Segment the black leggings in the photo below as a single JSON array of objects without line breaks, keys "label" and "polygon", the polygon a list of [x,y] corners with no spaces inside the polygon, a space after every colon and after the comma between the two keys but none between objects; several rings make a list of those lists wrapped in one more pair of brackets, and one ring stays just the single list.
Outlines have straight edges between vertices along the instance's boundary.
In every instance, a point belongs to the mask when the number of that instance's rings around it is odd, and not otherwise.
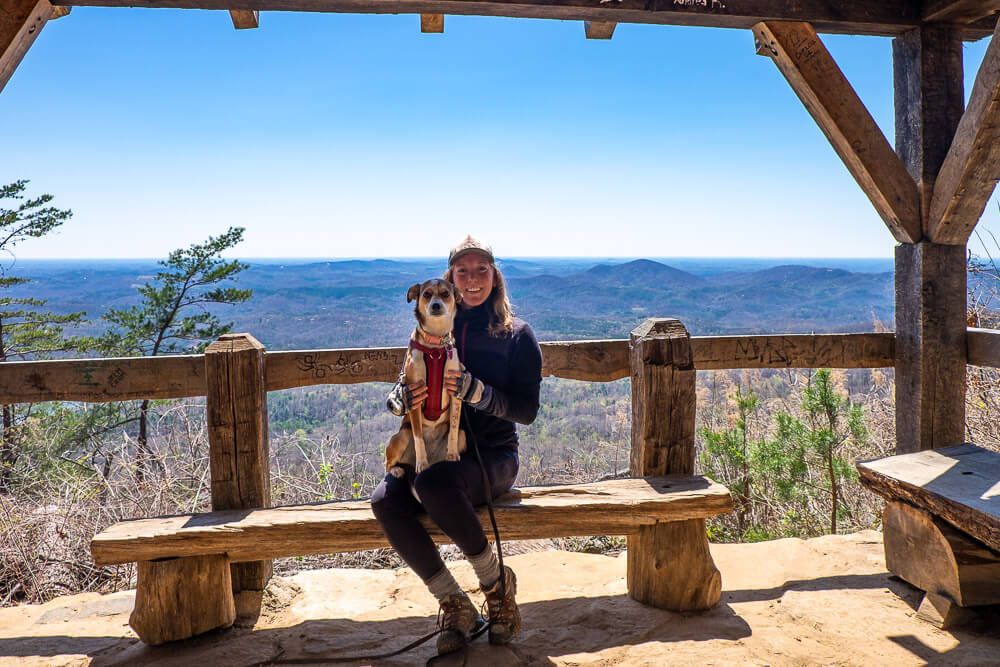
[{"label": "black leggings", "polygon": [[[400,479],[388,474],[374,491],[371,500],[373,512],[390,543],[403,559],[426,582],[445,566],[437,548],[417,517],[425,510],[437,526],[468,556],[480,555],[487,547],[487,540],[474,508],[487,502],[480,465],[472,452],[466,451],[459,462],[439,462],[414,477],[412,468],[405,465],[406,475]],[[517,449],[510,447],[481,447],[480,452],[488,474],[493,499],[512,489],[519,467]],[[411,482],[421,500],[415,498],[411,490]]]}]

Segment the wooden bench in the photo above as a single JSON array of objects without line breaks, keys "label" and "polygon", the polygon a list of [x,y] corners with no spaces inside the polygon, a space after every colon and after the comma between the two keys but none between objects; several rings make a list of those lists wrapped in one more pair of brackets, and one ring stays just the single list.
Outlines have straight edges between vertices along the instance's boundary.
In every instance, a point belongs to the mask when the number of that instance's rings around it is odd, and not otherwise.
[{"label": "wooden bench", "polygon": [[[158,644],[232,625],[236,617],[229,564],[300,555],[351,551],[388,546],[367,501],[321,503],[256,510],[225,511],[125,521],[110,526],[91,541],[91,552],[97,565],[139,562],[136,601],[130,624],[146,644]],[[565,486],[550,486],[516,489],[496,503],[497,519],[503,540],[599,535],[636,535],[659,524],[709,518],[732,510],[732,499],[726,487],[700,476],[670,475]],[[642,570],[642,585],[650,589],[670,589],[681,608],[687,600],[700,600],[713,607],[721,593],[721,579],[706,549],[691,556],[682,544],[664,545],[668,553],[629,554],[628,567]],[[425,519],[426,524],[437,541],[448,541]],[[480,515],[490,536],[488,517],[484,508]],[[636,590],[636,597],[648,597],[648,591]],[[704,562],[691,563],[693,556]]]},{"label": "wooden bench", "polygon": [[883,529],[887,570],[926,592],[918,615],[944,628],[959,625],[975,617],[968,608],[1000,604],[1000,454],[971,444],[857,462],[857,466],[863,483],[887,500],[883,521]]}]

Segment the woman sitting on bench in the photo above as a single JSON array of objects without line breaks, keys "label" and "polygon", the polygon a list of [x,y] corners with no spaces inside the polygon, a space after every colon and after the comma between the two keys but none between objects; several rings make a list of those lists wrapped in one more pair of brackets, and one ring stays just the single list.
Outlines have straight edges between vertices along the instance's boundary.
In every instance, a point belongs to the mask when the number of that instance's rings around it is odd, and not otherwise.
[{"label": "woman sitting on bench", "polygon": [[[474,438],[488,475],[493,499],[512,489],[519,467],[516,423],[530,424],[538,413],[542,355],[530,326],[513,315],[503,276],[496,266],[491,248],[469,236],[450,252],[446,278],[455,284],[463,299],[453,327],[457,350],[466,372],[445,374],[445,390],[463,400],[463,421],[472,432],[469,447],[458,462],[441,461],[415,476],[412,467],[405,466],[406,474],[400,478],[388,474],[372,494],[372,509],[390,544],[425,583],[441,604],[441,632],[436,643],[440,654],[460,650],[482,621],[476,608],[447,569],[437,548],[417,517],[423,510],[456,544],[472,564],[486,598],[490,625],[488,638],[492,644],[507,644],[517,635],[522,621],[515,601],[516,577],[508,566],[501,574],[495,553],[489,545],[474,508],[487,502],[481,469],[472,450]],[[389,394],[388,407],[399,416],[422,405],[428,393],[425,383],[409,387],[400,382]],[[411,484],[419,496],[419,503],[411,491]]]}]

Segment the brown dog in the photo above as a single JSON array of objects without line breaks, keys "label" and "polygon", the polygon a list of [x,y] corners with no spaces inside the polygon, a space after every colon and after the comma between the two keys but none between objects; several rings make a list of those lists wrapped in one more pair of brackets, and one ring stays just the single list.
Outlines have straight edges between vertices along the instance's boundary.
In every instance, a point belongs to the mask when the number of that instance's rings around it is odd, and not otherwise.
[{"label": "brown dog", "polygon": [[448,280],[433,279],[410,287],[407,293],[407,302],[416,301],[414,310],[417,321],[404,362],[404,377],[408,386],[424,380],[428,388],[427,398],[421,408],[409,411],[404,417],[399,431],[391,438],[386,450],[386,469],[399,479],[405,472],[398,464],[413,464],[418,473],[441,460],[458,461],[460,453],[466,450],[466,434],[459,429],[461,401],[448,394],[444,386],[444,372],[450,369],[463,370],[453,343],[452,329],[461,295]]}]

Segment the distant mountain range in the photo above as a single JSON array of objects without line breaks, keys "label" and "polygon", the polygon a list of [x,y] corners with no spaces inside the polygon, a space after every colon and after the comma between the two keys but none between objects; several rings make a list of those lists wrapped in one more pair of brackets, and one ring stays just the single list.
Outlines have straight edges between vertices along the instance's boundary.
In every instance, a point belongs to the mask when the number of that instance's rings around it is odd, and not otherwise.
[{"label": "distant mountain range", "polygon": [[[645,259],[616,263],[577,259],[505,260],[502,264],[518,314],[531,323],[541,340],[623,337],[647,316],[675,316],[683,320],[693,334],[858,331],[871,330],[877,322],[893,323],[893,282],[891,272],[864,272],[805,265],[760,265],[761,260],[699,260],[688,271],[662,262]],[[404,300],[408,285],[442,274],[441,260],[358,260],[303,262],[257,261],[239,277],[239,286],[254,289],[254,298],[246,305],[219,309],[219,316],[235,322],[237,330],[250,331],[270,349],[290,349],[403,344],[413,324],[412,309]],[[120,307],[136,301],[135,287],[151,279],[158,267],[152,261],[22,261],[10,273],[35,279],[19,293],[49,300],[50,306],[61,311],[85,310],[95,321],[108,307]]]}]

